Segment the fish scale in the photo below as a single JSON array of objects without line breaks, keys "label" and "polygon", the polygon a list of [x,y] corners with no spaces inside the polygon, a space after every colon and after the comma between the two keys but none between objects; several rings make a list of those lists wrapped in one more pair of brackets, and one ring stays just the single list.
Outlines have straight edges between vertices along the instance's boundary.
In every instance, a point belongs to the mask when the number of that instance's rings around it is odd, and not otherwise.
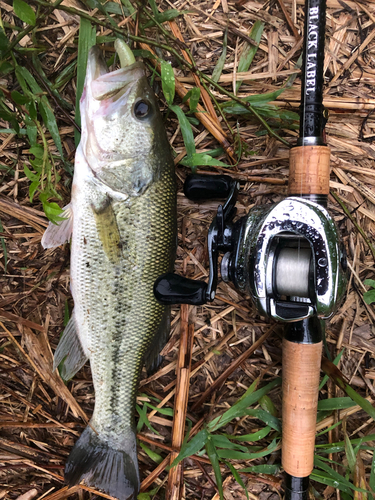
[{"label": "fish scale", "polygon": [[159,353],[169,333],[169,309],[157,302],[153,293],[154,282],[160,275],[173,269],[176,246],[176,191],[173,160],[155,97],[147,82],[143,64],[135,62],[128,67],[110,73],[97,48],[92,48],[89,54],[84,92],[81,99],[82,137],[76,153],[71,203],[64,210],[64,220],[57,226],[50,224],[42,239],[44,248],[58,246],[71,238],[71,289],[75,307],[55,352],[54,363],[65,380],[69,380],[89,358],[95,391],[95,407],[90,423],[76,443],[66,463],[65,478],[71,487],[81,481],[121,500],[135,499],[140,486],[134,417],[138,383],[143,364],[148,370],[155,368],[160,358]]}]

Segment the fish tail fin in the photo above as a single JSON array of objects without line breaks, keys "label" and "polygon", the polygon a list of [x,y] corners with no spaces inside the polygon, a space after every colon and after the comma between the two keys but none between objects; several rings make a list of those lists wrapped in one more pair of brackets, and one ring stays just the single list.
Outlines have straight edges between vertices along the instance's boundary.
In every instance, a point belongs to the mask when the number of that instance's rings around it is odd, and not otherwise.
[{"label": "fish tail fin", "polygon": [[138,494],[140,485],[138,467],[136,441],[136,437],[134,431],[129,431],[126,437],[121,444],[121,449],[114,449],[111,444],[104,440],[89,427],[87,427],[75,445],[67,461],[65,469],[65,479],[69,486],[75,485],[84,480],[86,485],[99,489],[112,496],[122,500],[132,499],[136,499]]}]

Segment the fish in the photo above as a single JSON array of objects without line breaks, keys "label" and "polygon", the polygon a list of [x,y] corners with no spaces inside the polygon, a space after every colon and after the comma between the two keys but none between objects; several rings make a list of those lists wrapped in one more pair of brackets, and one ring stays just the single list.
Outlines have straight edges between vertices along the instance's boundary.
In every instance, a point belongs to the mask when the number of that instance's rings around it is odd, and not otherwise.
[{"label": "fish", "polygon": [[[89,50],[85,83],[80,104],[82,127],[81,139],[76,152],[71,202],[65,207],[58,225],[50,223],[42,239],[43,248],[53,248],[71,240],[70,277],[74,308],[54,355],[54,368],[58,367],[63,380],[70,380],[86,361],[90,360],[95,396],[95,405],[91,420],[71,451],[65,466],[65,481],[71,486],[82,482],[121,500],[137,498],[140,485],[135,427],[135,409],[138,384],[143,366],[150,372],[160,364],[160,352],[169,334],[170,310],[156,301],[153,292],[154,282],[160,275],[173,270],[177,241],[176,218],[176,185],[173,160],[162,117],[154,94],[147,81],[145,66],[130,56],[130,64],[110,73],[98,47]],[[115,46],[120,56],[125,44],[117,39]]]}]

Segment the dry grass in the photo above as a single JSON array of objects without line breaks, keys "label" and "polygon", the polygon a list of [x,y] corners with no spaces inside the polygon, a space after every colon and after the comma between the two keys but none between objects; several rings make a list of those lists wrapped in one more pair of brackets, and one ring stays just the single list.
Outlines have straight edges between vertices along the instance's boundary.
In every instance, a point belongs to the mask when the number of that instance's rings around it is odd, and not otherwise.
[{"label": "dry grass", "polygon": [[[63,464],[93,410],[94,395],[89,366],[85,366],[66,387],[57,374],[51,372],[52,356],[62,330],[66,305],[73,306],[69,290],[69,245],[53,250],[43,250],[39,242],[47,222],[40,203],[29,204],[28,182],[22,166],[30,160],[27,141],[15,134],[1,133],[0,208],[1,234],[7,250],[7,259],[0,244],[0,498],[60,500],[74,494],[80,500],[100,494],[86,487],[76,487],[68,491],[63,482]],[[216,300],[207,306],[184,308],[185,324],[181,322],[180,307],[174,308],[171,337],[163,352],[166,360],[156,374],[142,381],[140,402],[155,397],[160,401],[159,407],[173,408],[175,403],[176,370],[181,331],[194,330],[190,384],[187,412],[195,434],[213,413],[228,408],[256,378],[271,380],[280,373],[281,327],[271,328],[268,320],[259,316],[247,297],[238,293],[231,285],[220,283]],[[325,59],[325,104],[330,113],[326,131],[332,154],[331,190],[340,196],[369,240],[373,241],[375,226],[375,147],[373,143],[375,136],[375,2],[328,0],[327,27],[327,47]],[[237,77],[236,65],[251,27],[256,19],[264,20],[265,26],[259,49],[239,91],[240,96],[274,91],[285,83],[300,55],[303,20],[303,0],[208,2],[196,0],[157,3],[161,12],[172,7],[188,12],[164,27],[184,40],[200,70],[210,76],[221,52],[224,30],[228,25],[228,52],[220,83],[231,92]],[[327,343],[332,355],[345,348],[339,367],[361,395],[374,397],[375,348],[373,307],[363,303],[364,279],[374,277],[374,257],[363,238],[335,200],[330,196],[329,208],[337,222],[347,249],[351,273],[349,290],[344,304],[327,326]],[[262,128],[255,119],[229,117],[230,126],[238,131],[248,147],[236,168],[205,168],[201,170],[230,173],[241,182],[238,212],[241,216],[253,206],[275,202],[285,196],[288,173],[288,148],[273,137],[257,134]],[[183,196],[181,188],[189,169],[176,164],[179,183],[178,208],[179,244],[175,271],[186,276],[204,279],[207,274],[206,236],[217,202],[194,204]],[[42,66],[51,82],[77,57],[78,16],[55,9],[37,29],[34,42],[30,33],[21,40],[21,47],[43,46]],[[160,435],[144,429],[139,439],[162,455],[163,461],[159,467],[140,449],[139,457],[143,488],[149,488],[167,481],[166,467],[177,438],[172,435],[172,417],[151,411],[147,416]],[[218,499],[212,469],[207,458],[185,459],[183,495],[191,499]],[[253,499],[279,498],[282,477],[247,475],[242,476]],[[61,108],[50,95],[66,158],[74,159],[73,113]],[[348,436],[360,437],[374,432],[374,422],[359,408],[354,408],[346,422]],[[218,148],[218,142],[202,124],[194,128],[197,152]],[[176,119],[169,114],[167,127],[172,146],[179,160],[186,154]],[[286,109],[296,109],[299,103],[300,83],[298,76],[293,87],[282,94],[275,104]],[[245,499],[245,495],[228,470],[223,467],[225,499]],[[62,179],[57,187],[64,204],[68,202],[71,179],[61,164],[56,163]],[[194,85],[194,76],[177,65],[175,58],[164,53],[165,58],[171,60],[181,83],[187,90]],[[255,419],[247,418],[236,423],[227,432],[250,433],[260,426]],[[0,0],[3,22],[23,27],[13,13],[11,2]],[[76,7],[105,22],[103,14],[73,0],[65,0],[62,5]],[[62,98],[75,105],[75,77],[61,89]],[[250,355],[217,385],[212,385],[247,349]],[[0,76],[0,86],[11,91],[19,88],[12,75]],[[363,475],[369,480],[372,453],[362,451]],[[321,392],[321,399],[342,395],[336,387],[328,384]],[[324,498],[340,496],[333,487],[316,487]],[[278,132],[290,143],[296,142],[297,132],[284,129]],[[333,442],[343,439],[343,427],[339,426],[327,436]],[[280,415],[281,395],[277,387],[270,395]],[[317,427],[330,425],[344,416],[335,412]],[[189,377],[188,367],[179,363],[179,382]],[[133,33],[134,27],[118,14],[115,21]],[[27,57],[18,60],[37,76]],[[280,461],[279,450],[266,459],[270,463]],[[112,30],[97,26],[98,35],[110,35]],[[57,153],[52,138],[46,134],[51,152]],[[213,89],[216,98],[220,103],[228,98]],[[113,44],[102,45],[109,57]],[[242,467],[265,462],[260,459],[246,463]],[[340,463],[346,458],[342,453],[333,458]],[[211,390],[201,402],[201,395],[212,386]],[[153,39],[156,30],[146,32]],[[249,349],[261,337],[256,349]],[[219,129],[216,117],[212,128]],[[222,130],[230,137],[225,124]]]}]

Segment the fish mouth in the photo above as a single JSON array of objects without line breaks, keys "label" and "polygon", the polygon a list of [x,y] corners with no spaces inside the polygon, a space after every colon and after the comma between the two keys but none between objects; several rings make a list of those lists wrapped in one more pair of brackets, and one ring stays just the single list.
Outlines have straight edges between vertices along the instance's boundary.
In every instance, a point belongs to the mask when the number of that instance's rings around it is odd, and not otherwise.
[{"label": "fish mouth", "polygon": [[145,75],[145,69],[143,63],[139,62],[136,62],[131,65],[99,76],[91,82],[91,90],[93,98],[100,101],[110,99],[113,101],[117,101],[131,85],[135,83]]},{"label": "fish mouth", "polygon": [[[90,49],[87,65],[86,80],[86,86],[87,97],[91,98],[95,101],[110,101],[107,103],[118,101],[121,97],[125,98],[122,104],[126,104],[126,98],[134,84],[135,84],[146,74],[143,62],[136,62],[134,57],[129,48],[120,40],[116,40],[117,44],[115,44],[116,49],[119,54],[121,63],[123,67],[117,70],[110,72],[99,48],[95,46]],[[125,61],[123,56],[124,46],[126,47],[127,57]],[[85,100],[86,93],[82,96]]]}]

